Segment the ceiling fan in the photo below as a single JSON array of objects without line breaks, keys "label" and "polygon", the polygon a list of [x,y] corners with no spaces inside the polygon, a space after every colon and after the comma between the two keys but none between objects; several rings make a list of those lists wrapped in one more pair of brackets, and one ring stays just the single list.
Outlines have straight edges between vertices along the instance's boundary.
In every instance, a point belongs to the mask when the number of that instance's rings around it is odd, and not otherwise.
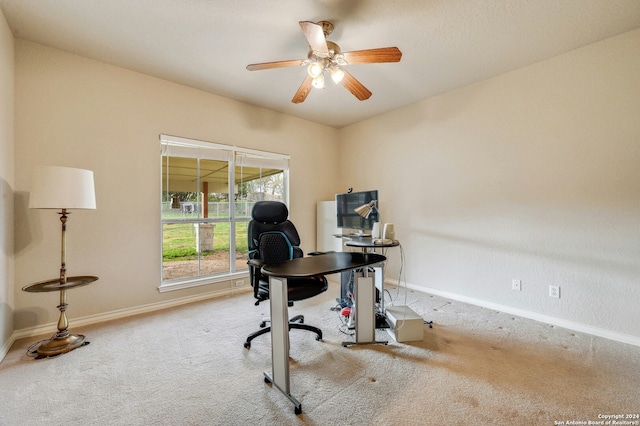
[{"label": "ceiling fan", "polygon": [[300,21],[299,24],[309,44],[310,48],[307,59],[290,60],[252,64],[245,67],[250,71],[296,66],[307,66],[307,76],[292,99],[292,103],[300,103],[304,101],[312,88],[324,88],[324,77],[326,72],[336,84],[340,83],[358,99],[362,101],[368,99],[372,94],[366,87],[342,67],[351,64],[399,62],[402,55],[401,51],[396,47],[389,47],[346,52],[342,52],[337,44],[326,39],[332,32],[334,28],[333,24],[327,21],[321,21],[317,23],[306,21]]}]

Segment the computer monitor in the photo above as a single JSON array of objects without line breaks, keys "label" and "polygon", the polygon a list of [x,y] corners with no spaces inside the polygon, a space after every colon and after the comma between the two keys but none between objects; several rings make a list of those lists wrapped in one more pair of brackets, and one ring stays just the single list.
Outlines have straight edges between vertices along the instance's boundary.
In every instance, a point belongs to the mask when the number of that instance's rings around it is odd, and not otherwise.
[{"label": "computer monitor", "polygon": [[[337,226],[339,228],[362,231],[371,231],[374,223],[379,221],[379,214],[377,208],[379,203],[377,190],[364,191],[336,194],[335,198],[336,202]],[[368,218],[364,218],[354,211],[356,208],[368,203],[375,199],[377,203],[376,208],[373,208]]]}]

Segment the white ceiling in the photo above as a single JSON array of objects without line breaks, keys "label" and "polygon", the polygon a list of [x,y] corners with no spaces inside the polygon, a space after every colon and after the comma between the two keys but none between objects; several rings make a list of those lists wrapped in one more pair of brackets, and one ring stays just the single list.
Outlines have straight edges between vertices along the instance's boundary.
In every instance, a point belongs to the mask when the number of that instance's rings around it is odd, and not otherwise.
[{"label": "white ceiling", "polygon": [[[595,42],[640,27],[640,0],[246,0],[0,0],[0,7],[15,37],[24,39],[224,96],[338,128]],[[400,63],[351,65],[346,69],[374,93],[370,99],[360,102],[344,88],[329,81],[325,90],[313,89],[303,104],[292,104],[291,99],[303,80],[307,70],[297,67],[252,71],[244,69],[250,63],[306,58],[308,44],[298,24],[301,20],[333,22],[335,29],[328,39],[339,44],[343,51],[396,46],[404,53]]]}]

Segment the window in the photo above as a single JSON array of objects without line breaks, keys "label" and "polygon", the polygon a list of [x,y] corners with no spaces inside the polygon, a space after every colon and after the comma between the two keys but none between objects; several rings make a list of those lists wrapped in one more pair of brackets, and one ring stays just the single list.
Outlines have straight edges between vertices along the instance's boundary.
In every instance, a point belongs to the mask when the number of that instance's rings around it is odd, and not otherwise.
[{"label": "window", "polygon": [[245,275],[247,270],[247,226],[254,202],[262,200],[276,200],[288,203],[288,156],[277,154],[169,136],[161,135],[161,190],[162,280],[159,290],[164,291],[229,280],[235,275]]}]

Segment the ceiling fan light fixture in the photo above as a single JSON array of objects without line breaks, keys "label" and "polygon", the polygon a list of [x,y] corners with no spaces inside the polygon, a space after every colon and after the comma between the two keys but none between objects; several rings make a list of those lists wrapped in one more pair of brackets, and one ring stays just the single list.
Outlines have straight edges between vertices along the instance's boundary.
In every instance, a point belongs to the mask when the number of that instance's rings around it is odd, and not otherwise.
[{"label": "ceiling fan light fixture", "polygon": [[313,87],[319,89],[324,89],[325,87],[324,80],[324,76],[325,75],[321,74],[319,75],[313,79],[312,84]]},{"label": "ceiling fan light fixture", "polygon": [[345,74],[343,70],[337,66],[333,66],[329,68],[329,72],[333,81],[335,84],[339,84],[342,80],[343,79]]},{"label": "ceiling fan light fixture", "polygon": [[321,74],[320,75],[314,78],[312,82],[312,86],[317,89],[325,89],[324,76],[325,75]]},{"label": "ceiling fan light fixture", "polygon": [[308,72],[309,76],[315,79],[322,75],[322,74],[324,70],[324,64],[323,64],[318,61],[316,61],[309,64],[308,68]]}]

